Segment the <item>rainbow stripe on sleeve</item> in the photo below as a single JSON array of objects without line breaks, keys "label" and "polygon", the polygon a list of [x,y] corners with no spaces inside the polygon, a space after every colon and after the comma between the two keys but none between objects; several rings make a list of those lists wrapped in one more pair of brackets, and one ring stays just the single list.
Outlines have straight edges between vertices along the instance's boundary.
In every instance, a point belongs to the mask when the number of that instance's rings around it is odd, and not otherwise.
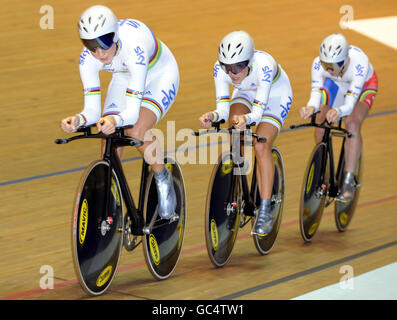
[{"label": "rainbow stripe on sleeve", "polygon": [[218,99],[217,100],[218,103],[224,102],[228,102],[230,101],[230,97],[228,96],[223,96]]},{"label": "rainbow stripe on sleeve", "polygon": [[134,90],[133,90],[129,88],[127,88],[126,91],[126,96],[134,98],[136,98],[140,99],[142,95],[143,94],[138,91]]},{"label": "rainbow stripe on sleeve", "polygon": [[262,121],[266,120],[273,123],[279,128],[281,128],[282,124],[282,121],[278,118],[273,115],[269,114],[264,114],[262,117]]},{"label": "rainbow stripe on sleeve", "polygon": [[252,105],[252,104],[249,100],[244,97],[238,97],[232,100],[232,104],[237,103],[241,103],[249,107],[253,106]]},{"label": "rainbow stripe on sleeve", "polygon": [[155,108],[159,114],[159,118],[161,118],[163,115],[163,110],[160,104],[161,103],[159,103],[153,99],[151,99],[146,97],[142,99],[142,103],[146,103],[146,104],[151,106]]},{"label": "rainbow stripe on sleeve", "polygon": [[254,107],[258,107],[262,109],[264,109],[264,104],[261,102],[255,99],[254,98],[253,105]]},{"label": "rainbow stripe on sleeve", "polygon": [[160,57],[162,52],[162,45],[160,40],[153,36],[155,40],[156,45],[155,50],[153,54],[150,58],[149,60],[149,64],[148,69],[150,69],[156,64]]},{"label": "rainbow stripe on sleeve", "polygon": [[100,87],[92,87],[94,88],[90,88],[86,90],[86,94],[84,95],[99,95],[101,94],[101,90]]},{"label": "rainbow stripe on sleeve", "polygon": [[373,89],[366,89],[361,92],[359,99],[360,102],[361,100],[361,102],[365,100],[367,96],[371,94],[376,95],[377,93],[377,88]]},{"label": "rainbow stripe on sleeve", "polygon": [[281,73],[280,69],[279,64],[277,64],[277,68],[276,73],[273,79],[272,84],[274,84],[280,77]]}]

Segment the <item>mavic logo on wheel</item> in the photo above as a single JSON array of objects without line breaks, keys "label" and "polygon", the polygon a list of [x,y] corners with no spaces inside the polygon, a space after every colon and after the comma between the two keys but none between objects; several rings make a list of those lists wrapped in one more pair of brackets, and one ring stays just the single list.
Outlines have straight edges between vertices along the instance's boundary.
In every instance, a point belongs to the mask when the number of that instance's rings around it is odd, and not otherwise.
[{"label": "mavic logo on wheel", "polygon": [[172,164],[170,163],[166,163],[165,165],[167,169],[171,172],[172,172],[173,168]]},{"label": "mavic logo on wheel", "polygon": [[312,187],[313,180],[314,174],[314,163],[313,163],[310,168],[309,175],[307,181],[306,190],[306,194],[309,194]]},{"label": "mavic logo on wheel", "polygon": [[111,187],[111,191],[115,200],[117,204],[117,206],[120,206],[120,198],[119,194],[118,189],[115,182],[113,178],[112,177]]},{"label": "mavic logo on wheel", "polygon": [[315,232],[317,230],[318,224],[317,222],[314,222],[310,228],[309,227],[308,235],[312,236]]},{"label": "mavic logo on wheel", "polygon": [[88,218],[88,204],[87,199],[84,199],[83,203],[82,204],[80,212],[79,227],[79,241],[81,245],[84,243],[86,235],[87,230]]},{"label": "mavic logo on wheel", "polygon": [[278,153],[273,152],[272,154],[273,158],[275,164],[278,162],[279,158],[277,154]]},{"label": "mavic logo on wheel", "polygon": [[160,259],[160,254],[157,242],[155,236],[152,234],[150,234],[149,239],[149,243],[150,251],[152,256],[153,262],[154,260],[155,265],[159,265]]},{"label": "mavic logo on wheel", "polygon": [[97,279],[96,283],[97,287],[102,287],[109,279],[112,273],[112,266],[110,265],[104,269],[101,273]]},{"label": "mavic logo on wheel", "polygon": [[232,171],[233,167],[233,163],[232,159],[227,159],[229,160],[224,161],[221,167],[221,171],[222,175],[226,175],[230,173]]},{"label": "mavic logo on wheel", "polygon": [[217,227],[216,223],[214,219],[211,220],[210,229],[212,245],[215,252],[216,251],[218,250],[219,242]]},{"label": "mavic logo on wheel", "polygon": [[343,227],[346,226],[349,220],[349,216],[346,212],[342,212],[339,216],[339,221],[340,223]]}]

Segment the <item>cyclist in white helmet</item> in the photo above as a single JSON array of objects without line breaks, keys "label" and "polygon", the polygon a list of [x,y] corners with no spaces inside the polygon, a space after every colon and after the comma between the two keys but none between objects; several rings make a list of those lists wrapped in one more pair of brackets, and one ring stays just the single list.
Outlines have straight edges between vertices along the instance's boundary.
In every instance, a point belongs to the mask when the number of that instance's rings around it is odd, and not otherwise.
[{"label": "cyclist in white helmet", "polygon": [[[354,173],[356,164],[359,158],[362,145],[361,126],[371,108],[378,89],[378,81],[375,71],[366,54],[356,46],[349,45],[345,37],[341,34],[331,34],[324,39],[320,47],[319,56],[314,59],[312,66],[312,76],[311,95],[306,107],[300,108],[300,115],[304,118],[308,118],[316,111],[321,110],[316,118],[319,123],[326,119],[330,122],[338,121],[341,117],[345,117],[346,129],[353,133],[353,137],[345,140],[345,167],[344,182],[338,199],[342,201],[348,201],[352,199],[354,193],[355,183]],[[316,142],[322,141],[323,129],[316,129]]]},{"label": "cyclist in white helmet", "polygon": [[[255,123],[258,127],[256,133],[267,138],[266,143],[255,143],[255,150],[257,162],[257,177],[261,201],[258,214],[256,218],[252,233],[264,235],[271,231],[275,220],[270,213],[271,209],[270,205],[274,176],[274,162],[271,151],[274,142],[286,118],[292,104],[292,91],[288,77],[286,73],[270,54],[262,51],[254,50],[254,42],[250,35],[243,31],[234,31],[225,36],[218,47],[218,59],[214,67],[214,77],[216,93],[216,110],[203,114],[199,119],[201,126],[208,129],[212,122],[229,119],[229,124],[240,130],[244,130],[247,124]],[[235,87],[230,98],[229,85]]]},{"label": "cyclist in white helmet", "polygon": [[[155,176],[159,198],[158,211],[160,216],[165,219],[169,219],[173,216],[176,205],[175,191],[172,182],[170,173],[163,163],[163,155],[160,151],[158,140],[152,135],[150,130],[167,113],[174,101],[179,87],[179,72],[176,60],[166,45],[158,39],[148,27],[140,21],[132,19],[118,20],[112,11],[105,6],[95,5],[84,11],[78,22],[79,35],[85,47],[81,52],[79,64],[80,74],[84,90],[84,109],[79,113],[61,120],[61,128],[67,132],[75,132],[79,126],[97,124],[98,130],[106,134],[112,134],[117,126],[134,125],[125,133],[144,142],[143,146],[137,148],[151,166]],[[109,85],[102,115],[101,112],[101,89],[99,73],[102,70],[114,73]],[[121,158],[121,148],[118,153]]]}]

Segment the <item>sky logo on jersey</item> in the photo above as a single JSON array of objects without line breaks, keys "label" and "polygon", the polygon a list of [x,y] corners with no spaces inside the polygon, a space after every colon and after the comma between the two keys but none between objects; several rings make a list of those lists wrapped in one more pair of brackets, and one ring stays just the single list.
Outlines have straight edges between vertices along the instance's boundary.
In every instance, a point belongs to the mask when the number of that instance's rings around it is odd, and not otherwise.
[{"label": "sky logo on jersey", "polygon": [[290,108],[292,103],[292,99],[289,95],[288,100],[289,98],[289,102],[287,102],[286,106],[283,106],[281,103],[280,106],[283,110],[281,113],[281,116],[283,120],[285,120],[290,110]]},{"label": "sky logo on jersey", "polygon": [[84,49],[81,55],[80,54],[79,64],[82,65],[83,65],[85,60],[86,56],[90,54],[89,50],[88,49]]},{"label": "sky logo on jersey", "polygon": [[172,89],[169,90],[168,93],[166,91],[162,90],[162,92],[164,95],[162,102],[166,110],[170,106],[173,100],[175,99],[176,95],[176,89],[174,83],[172,86]]},{"label": "sky logo on jersey", "polygon": [[136,64],[145,66],[146,65],[145,61],[144,52],[138,45],[134,50],[137,56],[137,60]]},{"label": "sky logo on jersey", "polygon": [[262,81],[269,82],[269,83],[271,82],[270,78],[271,80],[271,75],[273,71],[274,70],[271,70],[268,66],[264,66],[266,67],[262,68],[263,73],[264,73]]},{"label": "sky logo on jersey", "polygon": [[141,25],[138,22],[131,19],[121,19],[123,20],[119,20],[119,26],[121,26],[125,24],[126,24],[132,27],[137,28]]},{"label": "sky logo on jersey", "polygon": [[361,65],[359,64],[355,66],[357,74],[356,72],[356,76],[359,76],[364,77],[363,70],[364,72],[364,67]]},{"label": "sky logo on jersey", "polygon": [[217,77],[217,76],[220,66],[217,62],[214,67],[214,75],[212,76],[216,77]]}]

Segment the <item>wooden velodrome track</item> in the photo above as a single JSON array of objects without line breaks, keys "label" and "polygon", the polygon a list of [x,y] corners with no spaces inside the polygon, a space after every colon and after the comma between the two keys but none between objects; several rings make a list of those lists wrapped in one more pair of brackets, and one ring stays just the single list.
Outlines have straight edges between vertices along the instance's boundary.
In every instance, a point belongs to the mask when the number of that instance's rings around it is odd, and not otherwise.
[{"label": "wooden velodrome track", "polygon": [[[369,118],[365,122],[362,130],[364,142],[365,165],[364,178],[359,205],[348,231],[337,233],[331,208],[326,209],[318,234],[311,244],[303,244],[298,225],[299,199],[304,170],[314,142],[312,130],[288,131],[289,125],[303,122],[298,115],[298,108],[306,103],[310,89],[310,67],[322,39],[332,32],[339,31],[340,8],[346,1],[232,1],[228,0],[174,1],[111,1],[101,2],[111,7],[119,18],[136,18],[148,24],[155,34],[171,48],[180,66],[181,82],[178,98],[164,120],[175,121],[177,131],[185,128],[192,130],[198,129],[198,117],[204,112],[213,108],[215,100],[212,73],[218,43],[225,34],[236,29],[244,29],[254,37],[256,48],[270,52],[288,73],[293,88],[294,100],[282,132],[276,142],[283,155],[286,175],[286,195],[283,223],[275,246],[268,256],[260,256],[255,249],[248,226],[241,230],[231,260],[223,269],[215,269],[209,261],[205,247],[204,228],[204,206],[212,164],[186,164],[182,166],[187,187],[188,217],[183,254],[172,277],[165,281],[155,281],[146,267],[141,248],[129,253],[124,250],[118,273],[107,293],[98,299],[289,299],[339,281],[343,275],[339,271],[342,265],[351,265],[357,275],[397,261],[396,127],[395,76],[397,72],[397,51],[349,30],[342,30],[350,42],[366,51],[379,76],[379,92]],[[83,9],[97,2],[69,0],[48,1],[54,10],[54,30],[40,29],[40,3],[33,1],[22,0],[3,3],[0,15],[3,48],[0,75],[0,96],[2,105],[0,191],[0,237],[2,257],[0,261],[0,299],[88,299],[77,282],[73,269],[70,242],[72,204],[76,187],[84,167],[99,155],[99,146],[94,142],[78,142],[64,146],[54,145],[54,139],[66,136],[59,128],[60,118],[81,111],[83,98],[78,69],[78,58],[82,47],[77,35],[76,22]],[[397,2],[385,0],[350,0],[355,19],[397,15]],[[46,264],[54,269],[54,290],[40,290],[41,268]],[[134,195],[140,171],[140,161],[125,162],[125,169]],[[131,159],[139,154],[132,149],[124,151],[124,158]],[[106,86],[111,74],[102,73],[102,87]],[[157,128],[166,132],[166,121],[161,121]],[[204,147],[193,149],[197,160]]]}]

